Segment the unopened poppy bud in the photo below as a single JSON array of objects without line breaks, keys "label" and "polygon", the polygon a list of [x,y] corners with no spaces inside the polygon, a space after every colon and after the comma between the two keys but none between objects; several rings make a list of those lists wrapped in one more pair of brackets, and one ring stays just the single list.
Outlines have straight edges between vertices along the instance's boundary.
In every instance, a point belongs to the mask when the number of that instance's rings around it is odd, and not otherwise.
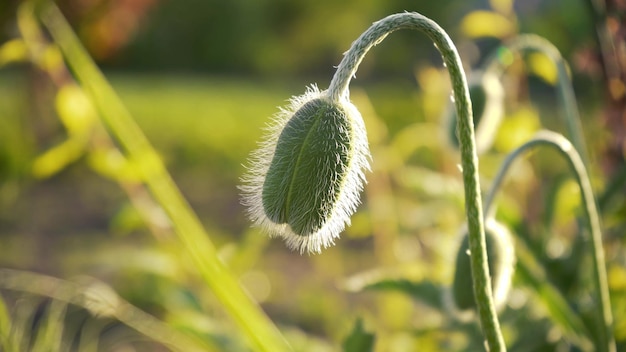
[{"label": "unopened poppy bud", "polygon": [[[504,90],[500,81],[496,75],[488,71],[485,72],[477,71],[472,73],[468,81],[468,85],[472,106],[473,120],[475,132],[477,153],[481,154],[491,147],[504,113]],[[450,143],[455,149],[459,149],[459,142],[457,128],[457,118],[456,111],[452,102],[446,110],[446,117],[444,121],[447,136]]]},{"label": "unopened poppy bud", "polygon": [[[488,219],[485,224],[485,235],[488,263],[494,300],[497,309],[502,308],[505,302],[509,291],[514,270],[515,256],[511,235],[508,229],[493,219]],[[469,238],[467,229],[465,229],[462,236],[462,241],[457,253],[456,260],[454,278],[452,289],[452,296],[455,307],[458,311],[466,311],[471,309],[475,309],[475,303],[471,270],[469,243]]]},{"label": "unopened poppy bud", "polygon": [[359,194],[363,187],[365,170],[369,168],[369,151],[364,123],[358,110],[348,101],[333,101],[323,92],[311,87],[303,96],[292,99],[290,106],[279,113],[266,141],[252,157],[248,175],[244,177],[243,202],[248,208],[251,219],[270,233],[285,238],[288,246],[303,252],[317,252],[333,243],[345,226],[350,223],[349,217],[354,213],[359,202]]}]

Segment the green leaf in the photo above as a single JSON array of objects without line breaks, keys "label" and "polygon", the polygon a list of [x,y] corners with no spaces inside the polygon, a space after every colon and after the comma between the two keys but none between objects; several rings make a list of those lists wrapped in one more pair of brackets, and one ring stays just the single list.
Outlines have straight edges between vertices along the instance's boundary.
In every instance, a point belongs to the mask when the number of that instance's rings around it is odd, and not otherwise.
[{"label": "green leaf", "polygon": [[442,286],[437,285],[432,282],[425,280],[418,282],[414,282],[404,279],[387,279],[366,285],[363,289],[368,290],[383,290],[401,292],[408,295],[414,299],[423,303],[435,309],[442,310],[443,308],[443,303],[442,299],[444,290]]},{"label": "green leaf", "polygon": [[11,318],[9,315],[9,312],[1,294],[0,297],[0,350],[9,350],[9,338],[12,325]]},{"label": "green leaf", "polygon": [[40,326],[37,332],[32,348],[32,352],[45,351],[56,351],[61,350],[63,331],[65,327],[64,321],[67,307],[67,303],[53,299],[48,305],[44,315],[43,321],[40,322]]},{"label": "green leaf", "polygon": [[546,273],[532,253],[521,241],[516,241],[517,265],[516,275],[518,279],[532,290],[536,299],[548,311],[548,316],[553,323],[561,329],[566,339],[584,351],[589,351],[593,350],[593,346],[589,338],[589,333],[586,328],[579,315],[571,308],[566,300],[556,288],[548,281]]},{"label": "green leaf", "polygon": [[355,323],[354,327],[352,331],[348,337],[344,340],[343,345],[343,352],[365,352],[374,350],[375,340],[375,335],[371,333],[366,332],[363,327],[362,319],[359,318]]}]

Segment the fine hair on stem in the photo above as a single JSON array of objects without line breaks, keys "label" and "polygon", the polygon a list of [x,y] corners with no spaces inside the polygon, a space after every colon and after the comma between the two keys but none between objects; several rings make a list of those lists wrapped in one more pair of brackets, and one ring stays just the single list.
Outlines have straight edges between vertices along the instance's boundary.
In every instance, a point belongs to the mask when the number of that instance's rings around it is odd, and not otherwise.
[{"label": "fine hair on stem", "polygon": [[365,54],[389,34],[399,29],[411,29],[421,31],[430,38],[440,53],[451,79],[458,120],[457,120],[461,153],[461,162],[464,184],[466,213],[468,222],[470,256],[474,291],[481,325],[486,338],[486,343],[490,351],[506,351],[493,299],[487,260],[482,205],[478,173],[478,165],[471,104],[467,82],[462,63],[455,46],[447,34],[437,23],[418,13],[405,12],[388,16],[376,22],[355,41],[339,65],[328,90],[331,99],[336,101],[349,99],[349,84]]}]

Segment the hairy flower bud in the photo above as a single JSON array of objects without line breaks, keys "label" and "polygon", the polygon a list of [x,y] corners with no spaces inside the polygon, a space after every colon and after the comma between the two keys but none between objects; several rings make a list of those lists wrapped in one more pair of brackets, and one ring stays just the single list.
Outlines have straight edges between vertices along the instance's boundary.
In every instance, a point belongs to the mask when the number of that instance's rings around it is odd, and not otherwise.
[{"label": "hairy flower bud", "polygon": [[356,209],[365,178],[364,171],[369,168],[369,151],[366,133],[362,118],[357,109],[348,101],[333,102],[326,94],[312,87],[303,96],[292,99],[290,106],[278,114],[266,140],[252,156],[248,173],[243,179],[243,204],[247,206],[252,221],[274,235],[284,237],[289,247],[302,251],[317,252],[333,243],[340,233],[350,222],[349,218]]},{"label": "hairy flower bud", "polygon": [[[469,79],[468,86],[472,105],[473,119],[476,138],[476,143],[477,153],[481,154],[490,148],[493,142],[504,113],[504,89],[499,79],[494,73],[488,72],[474,71]],[[459,142],[457,128],[457,116],[454,108],[454,104],[449,104],[444,121],[447,137],[450,143],[455,149],[459,149]]]},{"label": "hairy flower bud", "polygon": [[[485,224],[485,235],[489,270],[491,278],[492,290],[496,307],[498,309],[502,308],[505,302],[509,291],[514,270],[515,258],[514,248],[511,235],[507,228],[493,219],[488,219]],[[462,240],[456,256],[454,279],[452,287],[452,297],[455,308],[459,311],[475,310],[475,302],[472,282],[468,232],[466,228],[462,235]]]}]

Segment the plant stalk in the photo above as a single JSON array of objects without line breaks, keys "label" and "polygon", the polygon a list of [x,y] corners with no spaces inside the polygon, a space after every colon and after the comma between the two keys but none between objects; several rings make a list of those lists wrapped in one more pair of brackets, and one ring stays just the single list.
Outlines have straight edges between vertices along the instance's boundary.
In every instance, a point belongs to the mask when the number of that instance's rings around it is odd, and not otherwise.
[{"label": "plant stalk", "polygon": [[[532,34],[523,34],[514,38],[501,48],[513,53],[521,53],[527,51],[537,51],[547,56],[557,68],[557,93],[564,112],[564,121],[568,132],[569,138],[572,142],[586,167],[589,168],[589,155],[582,130],[581,120],[572,83],[567,68],[567,64],[560,52],[551,42],[542,37]],[[499,77],[509,63],[499,59],[503,53],[497,50],[495,55],[491,59],[487,60],[487,66],[486,70],[493,70]]]},{"label": "plant stalk", "polygon": [[[130,160],[136,164],[145,182],[157,201],[167,213],[183,246],[189,254],[201,276],[246,337],[251,347],[258,351],[286,351],[291,349],[277,328],[258,305],[241,286],[236,278],[218,257],[217,251],[196,215],[182,195],[164,166],[162,161],[128,111],[84,48],[56,5],[50,2],[45,2],[37,9],[37,13],[61,50],[76,77],[92,100],[99,113],[109,130],[126,152]],[[27,2],[21,6],[32,5]]]},{"label": "plant stalk", "polygon": [[494,200],[510,167],[519,156],[533,148],[541,146],[546,146],[556,149],[566,160],[580,188],[584,212],[587,219],[591,237],[591,248],[593,259],[594,283],[597,301],[599,305],[599,312],[601,325],[598,331],[599,345],[597,350],[605,352],[615,352],[616,348],[613,330],[613,322],[607,278],[600,222],[592,189],[586,169],[580,156],[572,144],[564,137],[557,133],[549,131],[540,131],[535,137],[512,152],[507,156],[494,180],[490,191],[485,200],[485,211],[488,215],[493,209]]},{"label": "plant stalk", "polygon": [[450,75],[457,112],[459,137],[461,146],[461,157],[465,194],[465,203],[468,222],[471,265],[474,290],[481,325],[490,351],[505,351],[506,347],[501,333],[493,298],[487,260],[482,205],[478,173],[478,163],[470,97],[466,78],[461,61],[455,46],[445,31],[435,22],[420,14],[407,12],[391,15],[376,22],[357,39],[341,61],[328,89],[330,98],[336,101],[349,98],[349,84],[365,54],[389,34],[399,29],[412,29],[421,31],[431,39],[439,51]]}]

